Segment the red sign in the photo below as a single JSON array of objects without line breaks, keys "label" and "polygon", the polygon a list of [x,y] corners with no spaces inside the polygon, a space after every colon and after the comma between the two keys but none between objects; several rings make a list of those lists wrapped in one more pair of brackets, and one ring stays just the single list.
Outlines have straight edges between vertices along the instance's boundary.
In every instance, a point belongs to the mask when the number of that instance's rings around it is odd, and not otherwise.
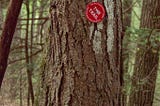
[{"label": "red sign", "polygon": [[86,14],[87,19],[91,21],[92,22],[97,23],[103,20],[103,19],[105,15],[105,10],[103,5],[98,2],[92,2],[87,5]]}]

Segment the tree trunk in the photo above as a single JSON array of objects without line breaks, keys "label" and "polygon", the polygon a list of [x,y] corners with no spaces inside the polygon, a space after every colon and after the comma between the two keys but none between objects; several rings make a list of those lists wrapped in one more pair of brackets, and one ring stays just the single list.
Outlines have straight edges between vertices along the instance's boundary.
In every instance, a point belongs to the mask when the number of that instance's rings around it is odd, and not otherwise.
[{"label": "tree trunk", "polygon": [[2,84],[2,83],[4,76],[4,75],[6,71],[7,66],[7,62],[9,54],[11,44],[12,40],[15,30],[17,22],[18,17],[21,9],[22,1],[24,0],[11,0],[9,5],[7,14],[4,25],[1,38],[0,39],[0,89]]},{"label": "tree trunk", "polygon": [[[32,101],[32,106],[34,103],[34,94],[32,80],[32,72],[31,68],[30,64],[31,66],[30,62],[29,49],[28,47],[29,43],[28,45],[29,40],[28,42],[29,36],[29,20],[27,20],[26,29],[25,45],[25,55],[27,67],[27,71],[28,83],[28,93],[27,102],[27,106],[30,106],[30,96]],[[27,14],[27,19],[29,19],[29,12],[30,14],[29,5],[29,1],[27,0],[26,6]]]},{"label": "tree trunk", "polygon": [[[2,6],[2,1],[0,1],[0,34],[1,34],[2,30],[3,19],[3,15],[2,12],[3,14],[2,9],[3,9]],[[1,35],[0,35],[0,36],[1,36]]]},{"label": "tree trunk", "polygon": [[123,3],[123,22],[124,30],[126,30],[128,29],[126,28],[131,26],[131,17],[133,2],[133,0],[124,0]]},{"label": "tree trunk", "polygon": [[19,94],[20,98],[19,96],[20,100],[20,106],[23,106],[23,97],[22,84],[22,71],[20,69],[20,83],[19,81],[20,85],[19,87],[20,93],[19,91],[20,95]]},{"label": "tree trunk", "polygon": [[123,64],[123,77],[125,78],[122,78],[127,80],[124,80],[123,85],[123,90],[122,94],[123,92],[122,100],[124,103],[123,102],[124,106],[126,106],[127,105],[128,95],[127,96],[128,88],[127,90],[129,81],[129,79],[127,79],[128,77],[128,71],[129,67],[128,62],[129,64],[130,51],[129,53],[130,49],[129,45],[130,41],[130,34],[127,34],[126,31],[127,31],[130,26],[131,28],[131,16],[132,12],[133,0],[123,0],[123,29],[124,33],[123,38],[123,50],[122,48],[123,52],[122,56]]},{"label": "tree trunk", "polygon": [[[157,33],[160,33],[155,29],[159,29],[160,27],[160,21],[158,18],[159,15],[160,17],[160,1],[158,0],[143,0],[142,14],[141,17],[141,30],[143,27],[143,33],[147,34],[147,38],[145,38],[145,39],[147,43],[144,45],[138,45],[138,49],[139,48],[141,49],[137,51],[135,67],[133,76],[132,85],[132,92],[130,96],[130,106],[152,106],[153,102],[155,87],[157,74],[159,58],[159,48],[157,44],[155,47],[156,42],[158,42],[153,39],[156,39]],[[142,42],[144,42],[144,38],[140,40],[142,40]]]},{"label": "tree trunk", "polygon": [[48,50],[47,65],[44,78],[46,87],[46,95],[45,106],[121,106],[121,102],[120,98],[121,94],[122,76],[121,75],[122,71],[121,54],[121,49],[122,42],[121,38],[122,30],[121,4],[121,0],[106,0],[101,2],[105,7],[108,15],[102,22],[95,24],[88,21],[85,16],[85,12],[87,1],[69,0],[52,0],[50,9],[51,21],[51,25],[50,44]]}]

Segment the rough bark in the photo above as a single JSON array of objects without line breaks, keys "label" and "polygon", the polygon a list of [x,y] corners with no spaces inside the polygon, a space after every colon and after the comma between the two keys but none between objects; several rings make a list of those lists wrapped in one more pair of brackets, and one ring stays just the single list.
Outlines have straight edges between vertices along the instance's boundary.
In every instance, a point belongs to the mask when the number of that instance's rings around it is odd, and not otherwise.
[{"label": "rough bark", "polygon": [[2,33],[0,40],[0,87],[1,87],[5,72],[6,72],[7,64],[8,57],[9,53],[12,40],[15,30],[17,22],[18,16],[20,12],[22,3],[23,0],[10,0],[10,4],[9,5],[7,14],[4,25]]},{"label": "rough bark", "polygon": [[121,56],[121,40],[122,28],[121,5],[121,0],[106,0],[101,2],[105,7],[109,17],[105,17],[104,21],[97,24],[94,24],[86,20],[85,14],[86,5],[90,1],[66,0],[52,0],[50,9],[51,19],[51,25],[50,44],[48,49],[47,66],[45,70],[43,78],[45,81],[46,89],[46,93],[45,106],[121,106],[121,102],[120,98],[121,94],[121,83],[122,79],[121,73],[122,69]]},{"label": "rough bark", "polygon": [[[143,49],[139,44],[138,47],[141,50],[137,51],[136,58],[136,60],[134,72],[132,82],[132,92],[130,96],[130,106],[152,106],[153,102],[155,87],[157,74],[159,57],[159,49],[158,45],[156,46],[152,44],[156,42],[151,41],[152,37],[156,37],[155,35],[160,32],[156,30],[160,28],[160,21],[158,18],[160,15],[160,1],[158,0],[143,0],[142,14],[141,17],[141,23],[140,27],[144,29],[144,28],[148,30],[149,31],[147,37],[147,42],[144,46],[143,44]],[[141,41],[144,42],[144,39]]]}]

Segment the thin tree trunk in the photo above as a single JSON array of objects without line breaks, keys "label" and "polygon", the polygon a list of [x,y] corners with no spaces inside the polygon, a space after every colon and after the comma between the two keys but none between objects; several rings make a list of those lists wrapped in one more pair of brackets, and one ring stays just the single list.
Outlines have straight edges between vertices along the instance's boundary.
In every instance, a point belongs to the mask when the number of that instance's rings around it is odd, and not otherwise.
[{"label": "thin tree trunk", "polygon": [[[2,1],[0,1],[0,34],[1,34],[2,29],[3,17],[3,13],[2,8],[3,10],[2,5]],[[0,36],[1,36],[2,35],[0,35]]]},{"label": "thin tree trunk", "polygon": [[2,33],[0,40],[0,89],[2,84],[2,83],[4,76],[4,75],[6,71],[7,66],[7,62],[9,54],[11,44],[12,40],[15,30],[17,22],[18,17],[21,9],[22,3],[23,0],[10,0],[10,1],[7,14],[4,25]]},{"label": "thin tree trunk", "polygon": [[[127,77],[128,73],[128,69],[129,65],[128,67],[129,57],[129,51],[130,47],[129,49],[128,45],[130,42],[130,35],[126,33],[127,29],[131,26],[131,17],[132,9],[133,3],[132,5],[133,1],[134,0],[123,0],[123,29],[124,33],[123,38],[123,50],[122,48],[123,52],[123,57],[122,55],[123,59],[123,76],[124,78],[122,79],[127,79],[128,75]],[[122,99],[121,97],[123,103],[121,103],[125,106],[127,105],[127,96],[128,98],[127,91],[129,89],[126,89],[128,85],[128,81],[124,80],[123,81],[123,86]],[[127,48],[127,52],[126,50]]]},{"label": "thin tree trunk", "polygon": [[[47,18],[44,22],[44,20],[40,21],[41,25],[42,26],[38,26],[37,30],[39,35],[41,36],[38,36],[38,38],[41,45],[43,42],[43,36],[44,34],[43,33],[44,29],[43,31],[44,27],[45,22],[46,24]],[[42,6],[46,6],[47,2],[46,4],[46,1],[42,0],[41,1],[40,8],[41,6],[40,11],[45,11],[44,10],[44,7]],[[43,17],[43,12],[42,12],[39,14],[39,18]],[[43,46],[40,47],[43,49]],[[48,2],[48,4],[49,4],[49,3]]]},{"label": "thin tree trunk", "polygon": [[[34,105],[34,92],[32,80],[32,74],[34,69],[33,66],[33,56],[31,56],[30,59],[30,66],[31,80],[31,93],[32,105]],[[31,31],[30,36],[31,34],[31,40],[30,38],[31,43],[29,44],[31,44],[30,51],[30,55],[33,55],[33,44],[34,30],[34,20],[32,20],[31,23]],[[34,13],[35,9],[34,11],[35,7],[34,9],[36,2],[37,1],[33,1],[32,6],[32,18],[36,17],[35,16],[35,11]]]},{"label": "thin tree trunk", "polygon": [[[121,74],[122,70],[121,55],[121,46],[122,42],[121,40],[122,32],[121,1],[119,0],[106,0],[103,2],[101,2],[105,7],[108,14],[108,20],[106,16],[102,23],[95,24],[86,20],[85,14],[86,4],[89,2],[74,0],[75,1],[65,0],[52,0],[50,9],[51,19],[51,26],[52,30],[50,36],[50,41],[48,57],[48,67],[46,67],[45,77],[46,87],[46,97],[45,106],[121,106],[121,99],[120,101],[121,92],[122,78]],[[49,86],[49,92],[47,88],[48,88]]]},{"label": "thin tree trunk", "polygon": [[134,4],[133,5],[133,0],[124,0],[123,3],[123,24],[125,32],[126,31],[128,26],[129,28],[131,25],[131,18],[132,8]]},{"label": "thin tree trunk", "polygon": [[[23,74],[21,69],[20,72],[20,82],[19,80],[20,88],[19,86],[20,90],[20,106],[23,106],[23,85],[22,87],[23,83]],[[21,47],[23,45],[23,41],[21,39],[20,44]],[[22,31],[21,29],[20,31],[20,35],[22,38]],[[23,48],[21,48],[21,51],[23,57]],[[23,27],[21,26],[20,26],[20,29]],[[18,22],[21,23],[21,22],[22,21]]]},{"label": "thin tree trunk", "polygon": [[[31,20],[31,31],[30,36],[31,34],[30,41],[31,41],[30,44],[31,48],[30,46],[30,55],[34,54],[33,53],[33,48],[32,50],[33,44],[33,38],[34,34],[33,36],[34,32],[33,33],[34,29],[34,20]],[[35,8],[35,2],[37,1],[33,1],[32,6],[32,14],[31,18],[33,19],[35,15],[34,8],[35,10],[34,6]],[[31,55],[30,59],[31,69],[31,73],[33,70],[33,59]]]},{"label": "thin tree trunk", "polygon": [[22,93],[23,95],[22,90],[22,71],[20,69],[20,106],[23,106],[23,96]]},{"label": "thin tree trunk", "polygon": [[[137,50],[136,59],[136,60],[134,72],[132,80],[132,92],[130,96],[130,106],[152,106],[153,104],[153,102],[155,87],[157,75],[158,66],[159,58],[159,49],[158,44],[156,47],[155,45],[155,41],[151,41],[154,40],[151,38],[156,37],[156,34],[160,32],[155,29],[160,29],[160,21],[158,18],[160,15],[160,1],[158,0],[143,0],[142,14],[141,17],[141,26],[139,27],[143,28],[143,29],[147,35],[147,39],[146,37],[145,39],[147,42],[145,45],[144,44],[142,49],[140,45],[137,47],[141,49],[138,52]],[[143,42],[144,42],[144,37],[142,41]],[[147,32],[149,33],[146,33]]]},{"label": "thin tree trunk", "polygon": [[[26,28],[26,32],[25,45],[25,55],[27,67],[27,71],[28,83],[28,88],[27,101],[27,106],[30,106],[30,91],[29,87],[30,89],[30,83],[29,85],[30,79],[29,81],[30,74],[28,66],[29,68],[28,64],[29,66],[29,60],[28,47],[28,40],[29,26],[29,21],[28,19],[27,21]],[[26,6],[27,14],[27,18],[29,19],[29,1],[27,0]]]},{"label": "thin tree trunk", "polygon": [[[29,20],[27,20],[26,32],[25,45],[25,55],[27,67],[27,71],[28,83],[28,94],[27,101],[27,105],[30,106],[30,98],[31,96],[32,104],[33,106],[34,102],[34,94],[33,89],[32,78],[32,74],[30,66],[30,62],[29,51],[28,45],[29,33]],[[29,6],[29,1],[27,0],[26,6],[27,14],[27,19],[29,19],[29,11],[30,13]]]}]

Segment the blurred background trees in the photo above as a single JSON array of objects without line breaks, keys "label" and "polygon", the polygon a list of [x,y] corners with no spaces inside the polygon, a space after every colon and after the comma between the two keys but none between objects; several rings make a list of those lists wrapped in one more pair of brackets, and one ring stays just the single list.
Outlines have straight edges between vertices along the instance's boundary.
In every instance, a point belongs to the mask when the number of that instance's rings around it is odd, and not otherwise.
[{"label": "blurred background trees", "polygon": [[[22,9],[21,10],[21,14],[20,14],[13,40],[12,46],[10,51],[10,55],[8,61],[8,65],[7,72],[3,81],[2,90],[1,88],[0,105],[6,103],[4,102],[13,103],[19,103],[13,106],[15,106],[19,104],[22,106],[27,105],[25,104],[30,105],[34,103],[38,103],[39,99],[40,91],[40,72],[41,60],[43,57],[42,52],[44,48],[44,43],[46,39],[47,34],[43,34],[47,32],[48,32],[48,27],[47,23],[48,17],[48,11],[49,1],[39,0],[24,0]],[[1,25],[1,27],[5,19],[7,8],[8,3],[9,5],[9,1],[3,0],[0,4],[0,13],[1,11],[0,17],[0,21]],[[0,32],[2,31],[2,27],[1,28],[0,26]]]}]

